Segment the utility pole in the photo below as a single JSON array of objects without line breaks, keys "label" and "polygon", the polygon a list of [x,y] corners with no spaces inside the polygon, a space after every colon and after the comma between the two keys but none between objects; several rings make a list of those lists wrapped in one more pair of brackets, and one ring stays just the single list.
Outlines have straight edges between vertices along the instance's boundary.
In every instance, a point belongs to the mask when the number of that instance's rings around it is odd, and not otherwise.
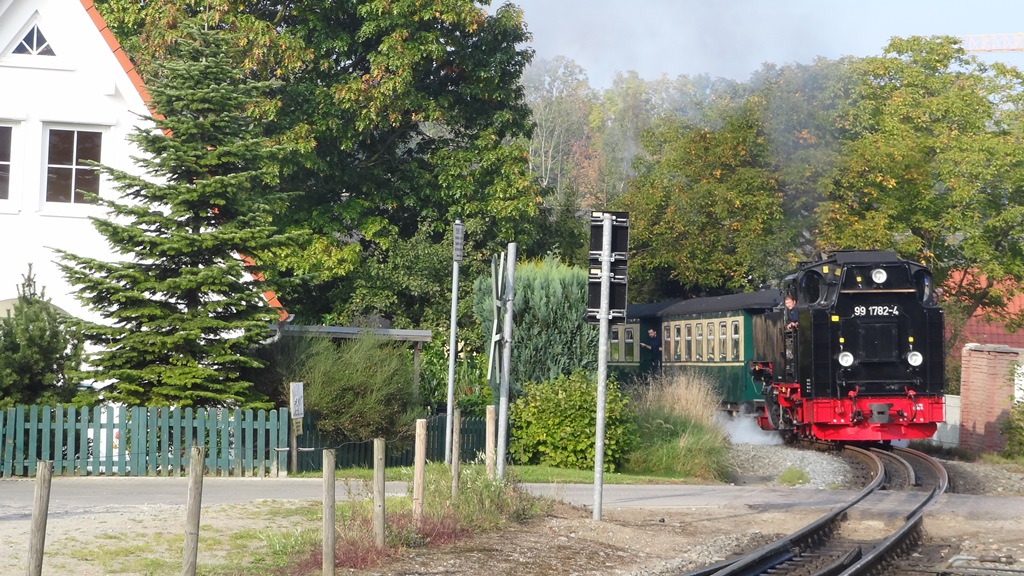
[{"label": "utility pole", "polygon": [[455,366],[457,347],[456,329],[457,321],[458,287],[460,263],[463,259],[464,251],[464,244],[463,240],[464,228],[461,219],[455,219],[453,231],[453,262],[450,328],[449,357],[446,418],[445,449],[445,464],[452,465],[452,437],[453,419]]}]

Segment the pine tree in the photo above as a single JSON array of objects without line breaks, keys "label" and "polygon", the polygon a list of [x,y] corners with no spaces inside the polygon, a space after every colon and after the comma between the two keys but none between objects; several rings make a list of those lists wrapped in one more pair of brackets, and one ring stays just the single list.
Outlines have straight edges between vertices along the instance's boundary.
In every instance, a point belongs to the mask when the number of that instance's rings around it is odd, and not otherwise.
[{"label": "pine tree", "polygon": [[31,266],[18,289],[18,298],[6,315],[0,318],[0,409],[22,404],[55,404],[75,401],[79,388],[75,375],[81,364],[82,338],[73,325],[72,319],[52,304],[45,294],[45,288],[38,290]]},{"label": "pine tree", "polygon": [[283,149],[262,139],[255,110],[270,85],[247,80],[234,64],[227,32],[191,30],[176,43],[175,58],[163,61],[149,84],[152,128],[138,128],[130,138],[145,154],[134,162],[146,172],[141,177],[103,165],[100,170],[113,182],[121,198],[96,200],[108,210],[108,218],[93,218],[96,229],[123,258],[112,263],[60,251],[62,271],[72,285],[79,287],[79,299],[104,320],[82,323],[87,340],[99,349],[88,358],[94,380],[104,387],[104,398],[132,405],[219,406],[248,405],[260,401],[252,384],[240,377],[241,370],[260,366],[252,350],[265,338],[277,312],[266,303],[256,264],[266,254],[296,241],[293,235],[280,234],[272,224],[272,212],[282,210],[287,197],[277,192],[276,161]]}]

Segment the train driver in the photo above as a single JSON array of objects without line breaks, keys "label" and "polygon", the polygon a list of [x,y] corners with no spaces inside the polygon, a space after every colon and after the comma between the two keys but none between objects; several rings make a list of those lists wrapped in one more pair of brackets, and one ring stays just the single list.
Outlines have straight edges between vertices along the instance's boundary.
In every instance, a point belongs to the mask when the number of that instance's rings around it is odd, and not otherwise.
[{"label": "train driver", "polygon": [[798,326],[798,310],[796,309],[797,301],[793,295],[787,294],[784,298],[786,330],[791,331],[796,330]]}]

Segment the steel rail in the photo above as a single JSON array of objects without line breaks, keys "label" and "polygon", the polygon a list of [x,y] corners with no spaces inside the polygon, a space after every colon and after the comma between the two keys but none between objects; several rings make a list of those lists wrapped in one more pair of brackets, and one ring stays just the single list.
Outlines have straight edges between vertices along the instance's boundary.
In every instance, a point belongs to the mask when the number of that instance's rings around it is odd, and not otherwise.
[{"label": "steel rail", "polygon": [[[765,570],[794,558],[800,550],[811,549],[815,542],[822,539],[827,540],[836,529],[848,510],[878,490],[885,478],[883,462],[876,455],[866,450],[849,446],[843,449],[869,462],[874,466],[873,481],[854,497],[796,532],[736,559],[729,560],[687,573],[687,576],[717,576],[759,574]],[[840,569],[859,559],[859,554],[850,553],[840,563]]]},{"label": "steel rail", "polygon": [[894,448],[894,452],[898,452],[918,459],[927,463],[937,477],[936,484],[928,495],[912,512],[907,515],[904,525],[894,533],[882,541],[874,548],[854,564],[842,572],[840,576],[858,576],[870,573],[883,566],[890,554],[909,542],[919,533],[923,520],[924,511],[933,504],[948,487],[948,474],[944,467],[936,460],[927,455],[917,451],[904,448]]}]

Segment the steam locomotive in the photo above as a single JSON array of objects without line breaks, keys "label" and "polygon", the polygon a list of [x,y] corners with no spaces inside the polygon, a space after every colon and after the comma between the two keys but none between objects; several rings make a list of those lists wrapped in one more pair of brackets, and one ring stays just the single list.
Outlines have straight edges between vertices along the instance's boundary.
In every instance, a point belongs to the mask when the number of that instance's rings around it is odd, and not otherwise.
[{"label": "steam locomotive", "polygon": [[[736,412],[753,411],[761,428],[779,431],[787,437],[849,442],[931,438],[944,416],[944,314],[936,302],[933,278],[928,268],[887,251],[838,251],[826,259],[804,264],[783,279],[781,289],[663,303],[632,305],[627,310],[627,324],[612,327],[609,350],[609,365],[623,368],[698,371],[712,376],[719,385],[726,409]],[[651,328],[661,335],[661,356],[653,357],[638,345]],[[781,305],[785,294],[797,298],[797,328],[787,329],[786,312]]]}]

